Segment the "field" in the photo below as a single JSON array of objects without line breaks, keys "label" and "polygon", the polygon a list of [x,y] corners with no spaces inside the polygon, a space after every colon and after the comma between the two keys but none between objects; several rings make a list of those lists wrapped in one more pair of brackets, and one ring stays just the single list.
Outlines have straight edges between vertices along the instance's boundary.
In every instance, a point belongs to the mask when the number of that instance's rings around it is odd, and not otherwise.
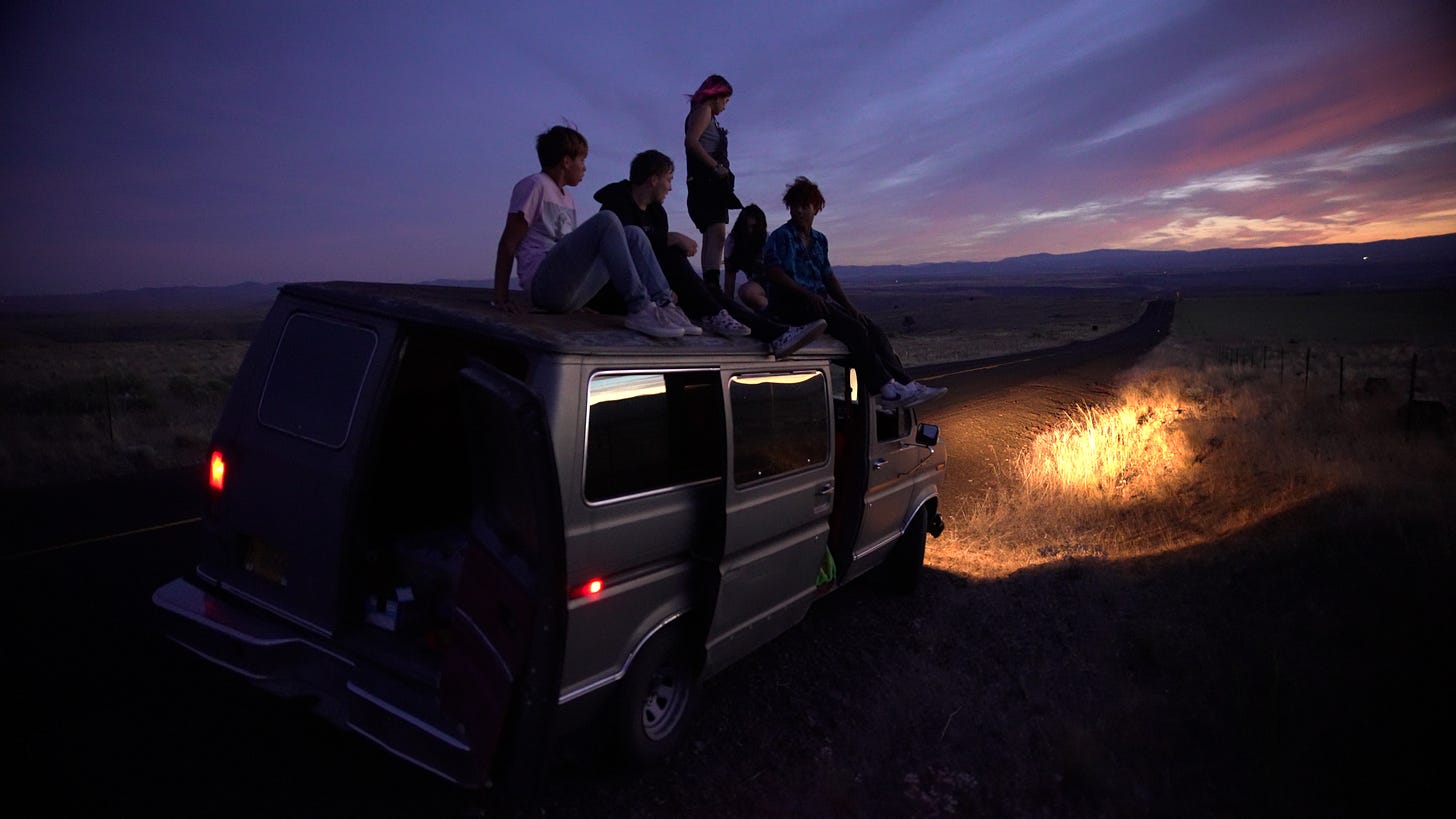
[{"label": "field", "polygon": [[199,312],[82,313],[62,315],[0,317],[0,490],[129,474],[136,471],[202,462],[225,397],[250,339],[267,306],[261,306]]},{"label": "field", "polygon": [[[0,316],[0,489],[52,484],[201,462],[235,372],[267,304],[245,307],[178,312],[80,313],[38,316]],[[1088,338],[1130,323],[1141,313],[1141,303],[1133,297],[997,297],[969,288],[905,285],[867,289],[855,294],[892,334],[907,365],[980,357],[1043,347]]]}]

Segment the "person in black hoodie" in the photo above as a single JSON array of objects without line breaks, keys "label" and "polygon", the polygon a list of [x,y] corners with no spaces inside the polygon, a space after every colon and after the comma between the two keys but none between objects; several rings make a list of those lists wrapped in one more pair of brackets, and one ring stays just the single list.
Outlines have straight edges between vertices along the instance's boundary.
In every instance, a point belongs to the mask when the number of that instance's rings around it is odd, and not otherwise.
[{"label": "person in black hoodie", "polygon": [[[787,356],[824,333],[827,323],[820,319],[796,326],[786,325],[746,309],[721,293],[710,290],[692,268],[689,258],[697,252],[696,242],[689,237],[669,230],[667,214],[663,204],[672,187],[674,164],[667,155],[655,150],[646,150],[634,157],[629,170],[629,178],[604,186],[593,195],[605,211],[614,213],[624,226],[636,226],[646,234],[666,279],[678,297],[679,307],[705,330],[724,336],[749,336],[766,343],[775,357]],[[620,298],[609,288],[604,288],[588,306],[603,312],[619,312],[612,300]]]}]

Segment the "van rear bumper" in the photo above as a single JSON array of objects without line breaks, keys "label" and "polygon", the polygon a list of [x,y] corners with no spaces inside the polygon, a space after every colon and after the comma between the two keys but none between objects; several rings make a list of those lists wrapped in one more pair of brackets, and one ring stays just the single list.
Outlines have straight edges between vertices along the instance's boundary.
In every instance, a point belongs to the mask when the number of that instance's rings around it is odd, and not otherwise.
[{"label": "van rear bumper", "polygon": [[260,687],[282,697],[312,696],[318,699],[317,711],[329,720],[369,738],[387,750],[450,781],[470,788],[488,784],[487,776],[458,724],[440,712],[435,691],[400,679],[325,644],[324,639],[309,636],[181,577],[156,589],[151,600],[167,616],[163,632],[176,643],[203,658],[243,676]]}]

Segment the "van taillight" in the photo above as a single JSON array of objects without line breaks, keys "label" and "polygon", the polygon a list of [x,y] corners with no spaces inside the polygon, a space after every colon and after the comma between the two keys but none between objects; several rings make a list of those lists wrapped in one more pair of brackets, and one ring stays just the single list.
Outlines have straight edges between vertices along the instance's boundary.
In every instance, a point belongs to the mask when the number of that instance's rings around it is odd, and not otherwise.
[{"label": "van taillight", "polygon": [[212,489],[219,492],[223,490],[226,466],[224,458],[220,451],[213,451],[211,454],[209,470],[209,484]]},{"label": "van taillight", "polygon": [[577,598],[594,596],[600,593],[604,587],[603,579],[595,578],[573,589],[569,596],[574,599]]}]

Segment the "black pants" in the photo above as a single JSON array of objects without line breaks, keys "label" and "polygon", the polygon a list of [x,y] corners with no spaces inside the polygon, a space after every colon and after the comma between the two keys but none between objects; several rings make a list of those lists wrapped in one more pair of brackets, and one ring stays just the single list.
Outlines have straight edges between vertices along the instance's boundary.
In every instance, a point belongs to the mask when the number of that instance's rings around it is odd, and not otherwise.
[{"label": "black pants", "polygon": [[[692,267],[685,254],[675,248],[671,248],[657,256],[667,282],[678,297],[678,305],[691,320],[698,321],[725,309],[732,317],[750,328],[751,338],[768,343],[782,335],[789,327],[749,309],[730,298],[717,287],[709,287]],[[626,314],[625,304],[614,288],[607,285],[587,304],[589,308],[608,314]]]},{"label": "black pants", "polygon": [[[873,321],[854,312],[828,297],[824,297],[823,302],[828,334],[838,339],[849,348],[855,368],[859,371],[861,384],[868,390],[877,393],[892,378],[906,384],[912,380],[905,371],[887,336]],[[770,308],[778,318],[796,324],[806,323],[816,318],[815,311],[807,301],[790,297],[780,297],[779,303],[770,304]]]}]

